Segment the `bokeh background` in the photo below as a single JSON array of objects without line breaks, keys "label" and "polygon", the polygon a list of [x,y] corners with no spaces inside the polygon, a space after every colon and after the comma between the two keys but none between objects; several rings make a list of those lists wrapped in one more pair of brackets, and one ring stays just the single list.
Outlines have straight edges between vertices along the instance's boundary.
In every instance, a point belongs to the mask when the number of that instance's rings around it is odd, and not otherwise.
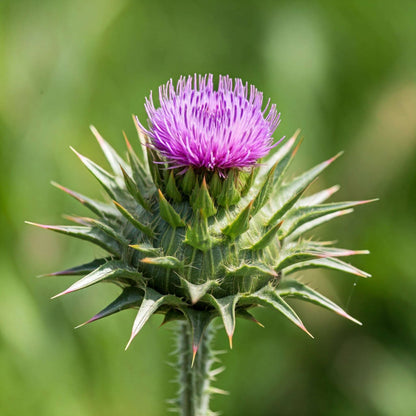
[{"label": "bokeh background", "polygon": [[[100,197],[99,187],[70,150],[70,145],[100,163],[105,162],[87,126],[92,122],[117,150],[123,151],[122,129],[135,141],[132,112],[144,119],[143,97],[170,78],[196,73],[231,74],[253,83],[276,103],[283,117],[276,136],[289,135],[300,126],[305,139],[293,170],[293,175],[345,149],[345,155],[319,179],[319,186],[341,183],[343,187],[333,200],[380,197],[380,201],[321,229],[322,238],[337,239],[342,247],[371,250],[372,255],[353,258],[354,264],[370,272],[375,277],[365,280],[334,272],[304,273],[312,283],[365,323],[362,328],[311,305],[296,305],[316,340],[310,339],[276,313],[259,309],[257,316],[266,326],[265,330],[246,322],[238,322],[234,350],[222,355],[227,371],[218,377],[217,386],[233,393],[227,397],[215,397],[212,407],[227,416],[358,415],[405,416],[416,415],[416,267],[416,1],[398,0],[392,2],[353,0],[244,1],[70,0],[1,0],[0,5],[0,411],[2,416],[28,415],[63,416],[166,415],[165,401],[174,395],[172,360],[173,332],[167,328],[159,329],[160,319],[154,316],[127,352],[123,352],[135,313],[130,310],[74,332],[73,327],[88,318],[114,298],[116,288],[104,285],[52,301],[48,298],[66,288],[73,280],[67,277],[35,279],[40,274],[65,268],[99,255],[98,250],[86,243],[24,225],[24,220],[48,223],[62,223],[61,213],[82,213],[82,206],[48,184],[52,179],[78,191]],[[227,349],[226,335],[218,333],[217,344],[219,349]]]}]

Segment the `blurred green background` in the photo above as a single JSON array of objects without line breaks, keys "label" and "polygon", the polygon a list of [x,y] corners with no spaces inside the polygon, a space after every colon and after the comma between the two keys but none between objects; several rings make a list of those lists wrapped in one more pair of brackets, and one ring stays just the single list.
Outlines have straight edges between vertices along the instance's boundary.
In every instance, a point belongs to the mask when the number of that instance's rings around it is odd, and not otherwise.
[{"label": "blurred green background", "polygon": [[[293,170],[293,175],[345,149],[345,155],[320,178],[319,186],[343,184],[334,200],[380,197],[380,201],[321,229],[321,236],[338,240],[342,247],[371,250],[372,255],[354,258],[352,262],[375,276],[365,280],[334,272],[310,273],[304,276],[365,324],[362,328],[311,305],[296,305],[316,340],[310,339],[276,313],[259,309],[257,316],[266,326],[264,330],[244,321],[238,324],[233,351],[222,356],[226,369],[215,385],[232,393],[229,397],[215,397],[212,407],[227,416],[358,415],[407,416],[416,414],[416,282],[415,261],[416,235],[416,1],[399,0],[392,2],[353,0],[246,1],[66,0],[1,0],[0,9],[0,412],[2,416],[28,415],[63,416],[166,415],[165,401],[174,395],[175,386],[169,382],[175,372],[166,363],[172,359],[173,333],[167,328],[158,329],[160,318],[153,318],[127,352],[123,352],[135,313],[128,311],[74,332],[73,327],[93,315],[114,297],[118,289],[104,285],[52,301],[48,298],[66,288],[74,280],[68,277],[35,279],[36,275],[75,265],[100,254],[92,245],[24,225],[24,220],[48,223],[62,223],[61,213],[83,213],[81,206],[48,184],[52,179],[78,191],[100,198],[99,187],[69,149],[70,145],[100,163],[105,163],[87,126],[92,123],[118,150],[123,151],[122,129],[135,141],[132,112],[145,120],[144,97],[170,78],[196,73],[230,74],[251,82],[273,99],[283,116],[276,136],[289,135],[300,126],[305,139]],[[221,331],[217,338],[218,348],[227,349],[227,338]]]}]

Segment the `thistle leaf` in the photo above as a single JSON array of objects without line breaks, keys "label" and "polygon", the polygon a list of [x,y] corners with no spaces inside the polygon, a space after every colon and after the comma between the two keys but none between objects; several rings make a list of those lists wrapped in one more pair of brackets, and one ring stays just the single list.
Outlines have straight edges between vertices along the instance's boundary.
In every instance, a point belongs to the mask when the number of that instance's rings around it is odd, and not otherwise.
[{"label": "thistle leaf", "polygon": [[218,173],[215,170],[209,182],[209,190],[211,195],[214,199],[218,199],[217,198],[221,192],[222,186],[221,180]]},{"label": "thistle leaf", "polygon": [[71,150],[78,156],[81,161],[87,168],[92,174],[100,183],[112,199],[117,199],[118,193],[118,187],[115,178],[102,168],[98,165],[86,157],[77,152],[76,150],[71,147]]},{"label": "thistle leaf", "polygon": [[352,213],[355,210],[351,209],[337,211],[331,214],[328,214],[316,219],[305,223],[297,228],[287,236],[287,240],[294,240],[299,237],[303,235],[307,232],[319,226],[336,218]]},{"label": "thistle leaf", "polygon": [[244,263],[236,267],[230,266],[225,267],[225,276],[230,277],[243,277],[255,275],[259,275],[269,277],[277,277],[278,273],[273,269],[262,263],[256,263]]},{"label": "thistle leaf", "polygon": [[[127,246],[130,242],[124,237],[122,233],[117,232],[113,227],[104,222],[95,219],[82,217],[84,218],[81,219],[84,220],[86,225],[91,224],[101,230],[109,236],[121,244]],[[117,225],[117,229],[119,227],[118,223]]]},{"label": "thistle leaf", "polygon": [[212,216],[216,214],[217,210],[211,197],[209,193],[205,178],[204,176],[201,186],[199,188],[195,188],[194,193],[195,196],[192,199],[192,207],[194,211],[198,211],[202,213],[207,218]]},{"label": "thistle leaf", "polygon": [[[300,132],[300,130],[297,130],[294,135],[283,144],[276,152],[270,153],[270,156],[265,159],[261,164],[258,171],[257,175],[255,179],[255,186],[257,186],[264,181],[264,177],[268,174],[269,170],[278,162],[283,160],[291,151],[295,143]],[[282,174],[285,170],[281,169],[286,163],[282,163],[281,167],[277,169],[276,174],[281,172]]]},{"label": "thistle leaf", "polygon": [[327,160],[317,165],[299,176],[292,181],[289,185],[292,189],[299,189],[303,188],[314,181],[319,175],[321,173],[330,165],[344,153],[340,152],[328,160]]},{"label": "thistle leaf", "polygon": [[236,217],[232,222],[222,229],[223,234],[229,237],[233,240],[240,235],[245,232],[249,228],[249,224],[254,200],[252,200]]},{"label": "thistle leaf", "polygon": [[147,243],[142,243],[140,244],[130,245],[130,247],[148,256],[159,256],[163,253],[161,248],[156,248],[151,245]]},{"label": "thistle leaf", "polygon": [[104,280],[108,280],[118,278],[125,278],[133,280],[139,283],[143,282],[143,278],[142,274],[133,269],[129,268],[127,270],[125,263],[118,261],[114,260],[103,264],[93,271],[73,284],[69,288],[55,296],[52,299],[56,298],[60,296],[80,290],[95,284]]},{"label": "thistle leaf", "polygon": [[252,314],[247,311],[247,309],[240,308],[236,310],[236,316],[243,319],[251,321],[255,323],[259,326],[263,328],[264,328],[264,325],[255,318]]},{"label": "thistle leaf", "polygon": [[193,226],[188,226],[186,233],[185,243],[201,251],[205,252],[211,249],[213,245],[220,241],[210,235],[208,225],[207,218],[197,211],[194,216]]},{"label": "thistle leaf", "polygon": [[131,165],[132,176],[137,186],[143,193],[153,186],[153,183],[147,180],[150,174],[147,164],[147,158],[145,161],[143,150],[140,144],[138,148],[139,152],[139,156],[137,155],[129,141],[124,131],[123,133],[128,151],[128,160],[130,167]]},{"label": "thistle leaf", "polygon": [[309,249],[302,245],[300,246],[292,247],[283,249],[279,254],[278,262],[274,269],[277,272],[281,271],[292,265],[302,262],[308,261],[317,258],[325,257],[323,252],[315,250]]},{"label": "thistle leaf", "polygon": [[283,225],[279,232],[279,238],[281,239],[287,236],[297,228],[308,222],[324,216],[330,214],[340,211],[344,211],[348,209],[375,201],[376,200],[367,200],[365,201],[357,201],[333,203],[324,204],[312,206],[307,206],[299,207],[291,211],[286,217]]},{"label": "thistle leaf", "polygon": [[82,216],[76,216],[64,215],[63,217],[68,220],[80,225],[88,226],[92,224],[93,224],[93,218]]},{"label": "thistle leaf", "polygon": [[358,276],[363,277],[371,277],[371,275],[355,267],[350,264],[340,260],[337,258],[321,258],[295,264],[286,268],[285,269],[285,276],[298,271],[306,269],[319,268],[325,268],[342,271],[348,273]]},{"label": "thistle leaf", "polygon": [[235,330],[236,318],[235,308],[237,303],[240,298],[240,294],[236,294],[218,299],[211,295],[207,295],[207,300],[216,308],[222,319],[226,332],[228,336],[229,340],[230,349],[232,349],[232,338]]},{"label": "thistle leaf", "polygon": [[238,173],[233,170],[228,171],[228,175],[222,184],[222,189],[220,194],[218,195],[217,200],[218,205],[227,208],[231,206],[236,204],[240,199],[240,193],[237,188],[237,183]]},{"label": "thistle leaf", "polygon": [[90,129],[92,133],[93,133],[99,144],[114,173],[117,176],[121,177],[122,173],[121,169],[125,169],[124,170],[129,172],[130,168],[126,163],[118,154],[110,144],[104,139],[93,125],[90,125]]},{"label": "thistle leaf", "polygon": [[326,189],[318,192],[312,195],[304,197],[298,202],[298,206],[310,206],[314,205],[321,204],[324,202],[340,189],[340,185],[336,185]]},{"label": "thistle leaf", "polygon": [[289,140],[290,147],[288,147],[288,152],[282,158],[278,160],[276,169],[274,174],[273,183],[273,190],[275,194],[280,187],[282,183],[286,173],[294,158],[301,144],[302,140],[301,140],[296,144],[298,135],[300,131],[298,129],[294,136]]},{"label": "thistle leaf", "polygon": [[280,222],[273,226],[265,233],[263,235],[260,239],[260,240],[250,247],[251,248],[249,249],[254,251],[263,249],[273,242],[277,235],[277,233],[283,222],[284,221],[280,221]]},{"label": "thistle leaf", "polygon": [[266,176],[265,180],[261,186],[256,196],[252,202],[252,206],[251,215],[254,216],[268,201],[273,188],[273,179],[277,164],[275,164],[270,170]]},{"label": "thistle leaf", "polygon": [[151,238],[155,237],[154,236],[154,233],[152,229],[148,226],[143,224],[125,208],[120,204],[114,200],[113,201],[113,202],[122,215],[132,224],[146,235]]},{"label": "thistle leaf", "polygon": [[101,247],[107,251],[117,256],[120,256],[121,250],[119,243],[96,227],[86,226],[65,226],[45,225],[29,222],[25,222],[31,225],[34,225],[41,228],[51,230],[60,233],[68,235],[81,239],[89,241]]},{"label": "thistle leaf", "polygon": [[191,300],[192,304],[196,303],[214,287],[218,286],[218,282],[215,280],[208,280],[207,282],[200,284],[194,284],[190,282],[185,279],[181,279],[183,286],[185,286],[187,292]]},{"label": "thistle leaf", "polygon": [[250,293],[266,285],[270,282],[277,282],[280,278],[279,273],[273,269],[270,265],[257,261],[243,262],[238,266],[225,266],[222,272],[223,278],[221,288],[231,288],[232,293]]},{"label": "thistle leaf", "polygon": [[169,197],[176,202],[181,202],[182,200],[182,196],[178,189],[176,185],[176,182],[173,171],[170,171],[170,172],[166,186],[166,192]]},{"label": "thistle leaf", "polygon": [[281,187],[277,193],[275,192],[277,201],[279,208],[269,221],[269,225],[273,223],[283,216],[299,199],[303,193],[319,175],[326,168],[343,153],[341,152],[329,160],[328,160],[316,166],[293,180],[289,183]]},{"label": "thistle leaf", "polygon": [[187,226],[180,216],[172,206],[166,199],[160,189],[158,190],[159,198],[159,206],[160,216],[173,228],[182,227]]},{"label": "thistle leaf", "polygon": [[139,306],[142,301],[143,297],[143,291],[137,288],[133,287],[126,287],[119,296],[115,300],[102,310],[87,321],[76,327],[79,328],[85,325],[119,312],[123,310]]},{"label": "thistle leaf", "polygon": [[308,184],[304,187],[296,190],[292,190],[290,193],[285,191],[285,186],[281,193],[276,197],[277,203],[280,207],[276,210],[272,216],[267,222],[267,226],[272,226],[284,216],[298,201],[302,196],[308,187],[310,185]]},{"label": "thistle leaf", "polygon": [[148,162],[146,152],[146,145],[148,141],[145,135],[140,126],[140,124],[137,116],[133,115],[133,121],[135,125],[138,134],[140,146],[137,148],[138,152],[137,153],[133,152],[136,157],[138,157],[139,161],[140,161],[142,166],[148,166]]},{"label": "thistle leaf", "polygon": [[195,186],[197,183],[196,176],[192,167],[189,167],[186,172],[183,176],[181,184],[182,189],[185,194],[190,195],[191,195],[193,191]]},{"label": "thistle leaf", "polygon": [[108,257],[106,258],[96,259],[96,260],[77,266],[61,271],[51,273],[43,275],[42,276],[53,276],[74,275],[84,275],[89,273],[93,271],[98,267],[104,264],[110,260],[112,258]]},{"label": "thistle leaf", "polygon": [[124,182],[126,187],[129,192],[133,197],[145,210],[150,211],[150,206],[148,200],[147,202],[139,188],[133,180],[123,168],[121,168],[122,176],[123,174]]},{"label": "thistle leaf", "polygon": [[292,280],[288,280],[283,282],[282,282],[276,290],[277,294],[283,297],[291,297],[307,301],[318,305],[334,312],[348,319],[357,324],[362,325],[359,321],[352,317],[348,314],[340,307],[330,300],[318,292],[303,284],[299,282]]},{"label": "thistle leaf", "polygon": [[147,257],[142,259],[141,262],[144,263],[162,267],[168,269],[183,269],[184,265],[184,263],[175,257],[171,256],[165,256],[161,257]]},{"label": "thistle leaf", "polygon": [[135,319],[132,330],[131,336],[127,344],[125,349],[127,350],[131,343],[135,337],[140,331],[151,315],[155,313],[162,305],[179,306],[183,305],[183,303],[180,299],[173,295],[162,295],[153,289],[146,287],[144,290],[144,296],[138,312]]},{"label": "thistle leaf", "polygon": [[161,188],[163,184],[163,181],[160,172],[160,166],[163,166],[163,161],[161,160],[156,152],[148,146],[149,147],[146,147],[148,162],[149,169],[153,180],[153,182],[156,187],[157,188]]},{"label": "thistle leaf", "polygon": [[306,243],[306,247],[315,252],[318,256],[323,257],[343,257],[357,255],[364,255],[369,254],[369,250],[354,250],[332,247],[328,247],[327,244],[331,244],[331,242],[325,243],[327,242],[316,242],[310,241]]},{"label": "thistle leaf", "polygon": [[278,263],[274,270],[279,271],[284,270],[287,268],[292,267],[296,264],[318,259],[336,257],[340,257],[364,254],[368,254],[368,250],[352,250],[332,247],[328,247],[329,242],[316,242],[310,241],[308,242],[290,243],[282,250],[278,259]]},{"label": "thistle leaf", "polygon": [[271,306],[280,312],[285,316],[292,322],[305,332],[311,337],[314,338],[307,330],[301,320],[297,315],[293,309],[277,294],[273,288],[267,286],[252,294],[243,298],[251,302],[255,302],[261,305],[266,306]]},{"label": "thistle leaf", "polygon": [[77,200],[89,209],[94,213],[100,217],[105,218],[114,218],[118,216],[117,212],[112,206],[93,199],[87,197],[81,194],[71,190],[55,182],[52,182],[52,185],[66,193]]},{"label": "thistle leaf", "polygon": [[140,331],[149,318],[152,316],[163,303],[166,296],[164,296],[154,290],[150,288],[146,288],[143,299],[133,325],[131,336],[127,344],[125,349],[127,350],[131,343],[135,337]]},{"label": "thistle leaf", "polygon": [[[255,175],[256,169],[254,168],[252,168],[250,173],[246,178],[244,185],[244,186],[241,190],[241,195],[242,197],[246,196],[251,189],[254,183],[255,178],[256,174]],[[243,174],[244,174],[244,172],[240,173]]]}]

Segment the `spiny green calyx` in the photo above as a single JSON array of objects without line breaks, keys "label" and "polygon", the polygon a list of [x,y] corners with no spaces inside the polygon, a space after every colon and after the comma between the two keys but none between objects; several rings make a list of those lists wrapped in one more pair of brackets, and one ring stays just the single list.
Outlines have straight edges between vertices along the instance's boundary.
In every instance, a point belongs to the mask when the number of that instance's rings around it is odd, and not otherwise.
[{"label": "spiny green calyx", "polygon": [[220,317],[231,344],[237,317],[254,320],[250,310],[259,305],[272,307],[309,334],[301,320],[286,299],[291,297],[314,303],[358,323],[341,308],[318,292],[296,280],[292,273],[309,268],[329,268],[364,277],[370,276],[339,258],[367,252],[335,248],[326,243],[305,238],[304,233],[334,218],[352,212],[354,207],[371,201],[324,203],[339,188],[333,187],[306,197],[307,187],[337,158],[331,158],[292,180],[284,176],[298,148],[298,132],[276,151],[248,170],[230,169],[226,174],[214,170],[170,168],[158,154],[136,122],[141,144],[134,150],[127,139],[127,161],[120,157],[93,127],[92,130],[110,165],[111,172],[102,168],[86,157],[76,152],[81,161],[100,183],[110,198],[105,202],[97,201],[59,185],[55,185],[90,209],[96,218],[69,217],[76,225],[55,226],[35,224],[41,227],[89,241],[103,248],[108,254],[99,259],[51,275],[79,275],[83,277],[57,296],[70,293],[103,282],[112,282],[121,288],[121,293],[113,302],[85,323],[92,322],[129,308],[138,309],[128,346],[153,313],[164,314],[164,322],[175,320],[187,320],[191,328],[194,356],[205,330],[213,318]]}]

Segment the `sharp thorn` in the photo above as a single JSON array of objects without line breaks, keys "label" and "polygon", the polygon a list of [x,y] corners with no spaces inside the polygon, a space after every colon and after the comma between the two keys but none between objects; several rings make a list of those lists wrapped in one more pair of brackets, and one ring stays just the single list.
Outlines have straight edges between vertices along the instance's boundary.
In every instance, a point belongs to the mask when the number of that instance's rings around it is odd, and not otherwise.
[{"label": "sharp thorn", "polygon": [[25,221],[23,222],[29,225],[32,225],[37,227],[45,229],[49,229],[50,227],[50,226],[42,224],[32,222],[28,221]]},{"label": "sharp thorn", "polygon": [[92,132],[95,137],[99,143],[102,143],[103,139],[99,132],[98,131],[95,127],[96,126],[90,125],[89,127],[91,132]]},{"label": "sharp thorn", "polygon": [[195,343],[192,347],[193,353],[191,365],[191,368],[193,368],[195,360],[196,355],[198,350],[198,345],[195,345]]},{"label": "sharp thorn", "polygon": [[313,339],[314,339],[314,337],[306,328],[303,324],[304,323],[298,325],[300,328],[301,329],[305,332]]},{"label": "sharp thorn", "polygon": [[59,275],[59,272],[52,272],[54,273],[41,274],[34,277],[39,278],[50,277]]},{"label": "sharp thorn", "polygon": [[362,322],[359,321],[348,314],[344,311],[339,311],[338,314],[343,317],[361,326],[362,326]]},{"label": "sharp thorn", "polygon": [[75,329],[77,329],[86,325],[95,321],[99,319],[99,316],[98,315],[94,315],[93,317],[83,323],[82,323],[74,328]]},{"label": "sharp thorn", "polygon": [[[303,136],[299,141],[296,146],[292,152],[292,157],[294,157],[297,153],[300,147],[303,142]],[[299,131],[300,133],[300,130]]]},{"label": "sharp thorn", "polygon": [[353,212],[354,211],[353,208],[349,208],[349,209],[337,211],[336,214],[336,216],[341,216],[346,215]]},{"label": "sharp thorn", "polygon": [[124,130],[122,132],[124,139],[126,143],[127,148],[130,150],[132,149],[132,147],[130,143]]},{"label": "sharp thorn", "polygon": [[259,321],[253,317],[252,320],[252,321],[262,328],[265,328],[265,326]]},{"label": "sharp thorn", "polygon": [[326,161],[327,165],[330,165],[332,163],[341,156],[345,152],[341,151],[340,152]]},{"label": "sharp thorn", "polygon": [[64,291],[59,293],[56,295],[50,298],[52,300],[64,295],[65,295],[72,292],[73,291],[71,291],[67,289],[67,290]]},{"label": "sharp thorn", "polygon": [[373,198],[375,199],[363,200],[358,202],[357,205],[359,205],[375,202],[379,201],[379,198]]},{"label": "sharp thorn", "polygon": [[330,196],[337,192],[340,189],[340,185],[335,185],[331,187],[327,190],[328,196]]},{"label": "sharp thorn", "polygon": [[84,326],[89,323],[90,323],[91,320],[87,320],[89,321],[85,321],[85,322],[80,324],[75,327],[74,328],[74,329],[78,329]]},{"label": "sharp thorn", "polygon": [[125,351],[127,351],[127,350],[135,337],[136,334],[132,333],[130,338],[125,348]]},{"label": "sharp thorn", "polygon": [[148,257],[146,257],[142,259],[141,258],[140,262],[148,264],[152,264],[152,258]]}]

